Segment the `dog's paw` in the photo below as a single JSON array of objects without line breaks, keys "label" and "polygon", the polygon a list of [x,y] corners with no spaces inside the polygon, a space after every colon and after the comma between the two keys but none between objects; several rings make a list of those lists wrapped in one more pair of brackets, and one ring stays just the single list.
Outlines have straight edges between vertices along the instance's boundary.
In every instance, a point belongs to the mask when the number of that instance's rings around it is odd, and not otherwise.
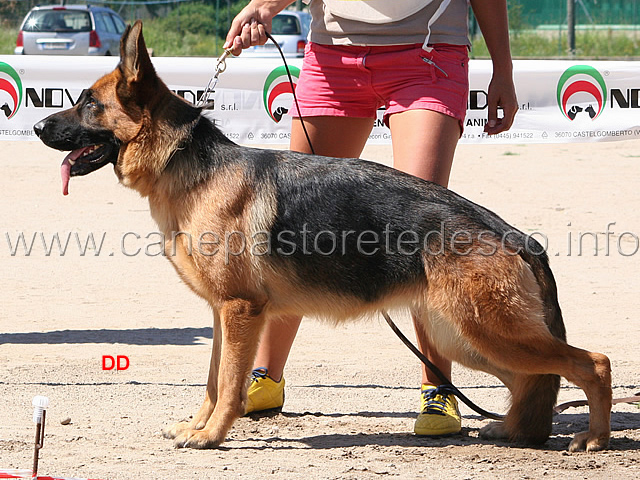
[{"label": "dog's paw", "polygon": [[505,440],[509,439],[509,435],[505,427],[503,422],[492,422],[482,428],[479,433],[480,437],[484,439],[491,440]]},{"label": "dog's paw", "polygon": [[179,448],[210,449],[218,447],[224,440],[224,436],[217,435],[213,432],[209,430],[187,430],[184,431],[174,439],[174,447]]},{"label": "dog's paw", "polygon": [[190,423],[192,422],[182,421],[175,424],[168,428],[162,430],[162,434],[164,438],[170,439],[174,439],[180,435],[185,431],[191,428]]},{"label": "dog's paw", "polygon": [[588,431],[582,432],[575,435],[569,446],[569,451],[572,452],[583,451],[592,452],[604,450],[608,447],[609,441],[609,434],[600,436],[592,434]]}]

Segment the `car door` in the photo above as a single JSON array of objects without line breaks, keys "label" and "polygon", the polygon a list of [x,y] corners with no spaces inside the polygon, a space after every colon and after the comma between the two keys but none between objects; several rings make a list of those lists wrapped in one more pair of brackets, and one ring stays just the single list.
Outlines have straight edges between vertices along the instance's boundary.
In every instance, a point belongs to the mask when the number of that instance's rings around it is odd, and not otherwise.
[{"label": "car door", "polygon": [[105,43],[105,55],[117,55],[119,51],[119,36],[117,32],[115,23],[110,13],[106,12],[100,12],[98,15],[102,16],[103,23],[105,27],[105,32],[101,34],[101,38],[103,34],[105,39],[101,40]]},{"label": "car door", "polygon": [[116,36],[115,43],[116,41],[117,50],[115,51],[119,52],[120,39],[126,28],[126,25],[122,19],[116,14],[111,13],[111,16],[113,20],[116,30]]}]

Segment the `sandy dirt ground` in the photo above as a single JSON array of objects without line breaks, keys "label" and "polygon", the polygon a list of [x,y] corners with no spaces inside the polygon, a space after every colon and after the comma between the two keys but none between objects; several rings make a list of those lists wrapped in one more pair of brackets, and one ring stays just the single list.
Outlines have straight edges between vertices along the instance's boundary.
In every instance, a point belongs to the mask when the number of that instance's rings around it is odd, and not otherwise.
[{"label": "sandy dirt ground", "polygon": [[[60,154],[37,143],[2,142],[1,147],[0,330],[0,468],[30,468],[33,454],[32,396],[45,395],[50,398],[45,446],[41,452],[40,474],[113,480],[133,479],[304,478],[364,479],[389,477],[474,479],[497,478],[628,479],[640,477],[640,408],[636,405],[614,405],[610,450],[595,454],[565,452],[574,433],[587,428],[587,408],[572,408],[555,418],[552,438],[540,448],[480,440],[477,431],[487,422],[463,405],[462,433],[443,439],[420,438],[411,434],[419,400],[417,361],[380,319],[335,328],[309,319],[304,321],[286,369],[287,399],[282,415],[239,419],[222,449],[203,451],[176,449],[160,435],[161,429],[196,412],[203,398],[212,338],[210,310],[178,278],[167,260],[158,255],[158,237],[145,200],[119,185],[110,167],[71,182],[71,196],[62,197],[59,175]],[[625,397],[640,391],[640,294],[638,237],[640,233],[640,141],[614,143],[525,146],[459,146],[450,188],[500,214],[517,228],[547,240],[570,343],[611,356],[615,397]],[[509,404],[506,389],[493,377],[454,366],[454,380],[474,401],[491,410],[504,412]],[[119,371],[102,369],[102,356],[128,356],[130,368]],[[389,147],[368,147],[363,157],[389,163]],[[564,381],[559,401],[584,399],[582,391]],[[399,326],[413,336],[408,318],[399,318]],[[91,233],[96,244],[87,246]]]}]

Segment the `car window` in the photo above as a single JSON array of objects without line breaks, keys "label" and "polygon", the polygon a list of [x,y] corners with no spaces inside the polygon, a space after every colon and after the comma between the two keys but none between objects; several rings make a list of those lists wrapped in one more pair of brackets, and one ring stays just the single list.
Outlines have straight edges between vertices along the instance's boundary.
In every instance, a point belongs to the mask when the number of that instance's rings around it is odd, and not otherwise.
[{"label": "car window", "polygon": [[106,26],[103,18],[101,14],[94,13],[94,17],[96,25],[96,29],[98,32],[102,32],[106,31],[107,27]]},{"label": "car window", "polygon": [[125,23],[123,22],[121,18],[113,14],[111,14],[111,16],[113,20],[118,34],[122,34],[125,31],[126,27]]},{"label": "car window", "polygon": [[84,11],[64,10],[37,10],[31,12],[26,21],[23,30],[26,32],[67,32],[71,33],[80,32],[86,32],[91,30],[91,23],[89,13]]},{"label": "car window", "polygon": [[106,27],[106,31],[109,33],[116,34],[116,28],[111,16],[112,15],[110,15],[106,13],[101,13],[99,14],[103,19]]},{"label": "car window", "polygon": [[276,15],[272,21],[272,34],[287,35],[301,35],[301,30],[300,25],[297,17],[292,15]]}]

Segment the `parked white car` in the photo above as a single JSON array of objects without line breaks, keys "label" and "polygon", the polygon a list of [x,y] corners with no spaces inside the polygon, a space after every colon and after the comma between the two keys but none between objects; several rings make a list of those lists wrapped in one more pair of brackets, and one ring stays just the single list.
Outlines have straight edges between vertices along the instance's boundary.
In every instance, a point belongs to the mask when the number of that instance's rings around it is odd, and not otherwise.
[{"label": "parked white car", "polygon": [[84,5],[52,5],[35,7],[27,14],[21,26],[16,43],[15,54],[44,55],[119,55],[119,48],[120,38],[126,27],[125,23],[119,15],[109,8]]}]

